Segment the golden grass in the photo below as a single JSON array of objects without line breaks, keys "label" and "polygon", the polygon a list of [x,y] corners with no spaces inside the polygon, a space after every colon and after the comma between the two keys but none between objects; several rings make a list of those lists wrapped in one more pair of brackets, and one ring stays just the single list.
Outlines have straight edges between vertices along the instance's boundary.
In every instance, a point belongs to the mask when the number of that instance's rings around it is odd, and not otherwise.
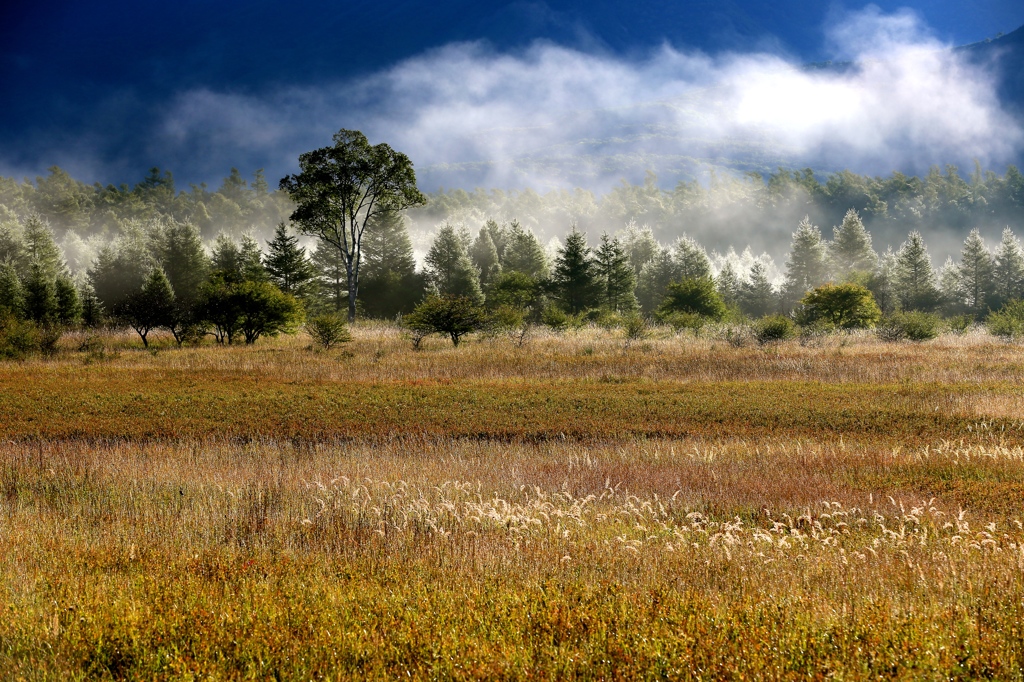
[{"label": "golden grass", "polygon": [[1024,462],[1015,376],[1022,352],[980,336],[941,339],[923,346],[887,346],[864,337],[763,350],[665,335],[629,349],[613,334],[589,329],[573,337],[538,336],[521,349],[501,340],[413,351],[394,329],[367,327],[339,353],[311,353],[300,338],[251,348],[163,349],[154,356],[111,338],[103,358],[76,353],[0,366],[0,676],[7,678],[565,678],[979,678],[1020,679],[1024,674]]}]

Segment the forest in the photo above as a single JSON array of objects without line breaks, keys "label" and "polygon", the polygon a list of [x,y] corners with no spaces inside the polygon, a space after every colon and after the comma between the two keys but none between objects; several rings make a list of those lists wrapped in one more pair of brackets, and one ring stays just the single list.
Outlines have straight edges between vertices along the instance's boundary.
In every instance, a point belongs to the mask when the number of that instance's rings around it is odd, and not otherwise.
[{"label": "forest", "polygon": [[[870,178],[841,171],[820,182],[808,171],[679,185],[670,192],[659,189],[653,176],[643,185],[624,184],[598,199],[588,192],[439,192],[409,212],[377,215],[368,223],[361,253],[357,310],[363,318],[393,319],[410,314],[425,297],[463,297],[479,310],[470,329],[543,323],[556,328],[589,321],[617,325],[630,315],[691,327],[719,320],[743,321],[779,314],[808,323],[804,295],[825,283],[852,284],[868,290],[881,315],[916,312],[978,321],[1024,295],[1024,251],[1011,226],[1024,223],[1024,178],[1013,166],[1002,176],[978,169],[968,182],[950,167],[923,177]],[[227,344],[296,331],[305,319],[339,312],[347,306],[348,288],[344,260],[332,245],[305,237],[288,222],[294,206],[286,192],[271,189],[260,171],[250,183],[235,168],[215,192],[199,185],[177,192],[172,174],[155,169],[135,187],[87,186],[57,168],[32,182],[0,179],[0,308],[9,317],[55,330],[116,324],[130,326],[147,346],[151,330],[168,330],[179,345],[209,336]],[[692,234],[721,234],[714,242],[760,234],[785,228],[789,248],[779,265],[768,252],[707,250]],[[934,263],[925,240],[934,236],[944,243],[955,230],[1005,222],[997,243],[988,244],[975,227],[940,266]],[[679,298],[678,283],[707,280],[715,299],[712,312]],[[872,229],[887,235],[910,227],[895,247],[876,248]],[[418,263],[413,237],[427,248]],[[805,213],[782,228],[772,226],[801,212]],[[726,223],[745,214],[749,226]],[[599,225],[617,226],[593,235]]]}]

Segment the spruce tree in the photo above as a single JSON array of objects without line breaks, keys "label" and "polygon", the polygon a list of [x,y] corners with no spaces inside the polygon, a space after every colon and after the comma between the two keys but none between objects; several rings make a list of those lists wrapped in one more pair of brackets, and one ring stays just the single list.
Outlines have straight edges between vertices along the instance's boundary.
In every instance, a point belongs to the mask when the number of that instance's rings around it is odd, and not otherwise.
[{"label": "spruce tree", "polygon": [[834,238],[829,250],[833,271],[838,278],[842,279],[854,272],[872,272],[877,264],[877,255],[873,249],[871,237],[856,210],[850,209],[846,214],[841,225],[834,228]]},{"label": "spruce tree", "polygon": [[597,305],[600,301],[601,291],[596,276],[595,267],[585,234],[579,232],[574,225],[564,245],[558,252],[552,274],[551,284],[554,296],[564,311],[570,314],[576,314],[587,310]]},{"label": "spruce tree", "polygon": [[902,309],[908,311],[920,311],[929,312],[935,309],[941,298],[931,260],[922,236],[918,231],[912,231],[896,253],[895,269],[893,276],[897,298]]},{"label": "spruce tree", "polygon": [[431,284],[441,296],[467,297],[476,305],[482,304],[484,299],[479,280],[479,276],[468,256],[463,242],[454,228],[446,223],[440,229],[425,259],[428,278]]},{"label": "spruce tree", "polygon": [[499,254],[490,231],[486,224],[480,231],[470,250],[470,256],[473,263],[479,272],[481,284],[485,291],[489,291],[491,286],[498,278],[502,271]]},{"label": "spruce tree", "polygon": [[424,295],[424,277],[416,271],[416,264],[411,240],[403,217],[397,213],[388,213],[369,221],[363,240],[363,251],[365,261],[361,269],[359,299],[365,315],[378,318],[390,318],[410,312]]},{"label": "spruce tree", "polygon": [[595,275],[601,290],[601,305],[612,312],[623,312],[636,310],[637,304],[635,292],[636,283],[634,273],[627,254],[618,239],[613,239],[605,232],[601,238],[601,242],[594,254]]},{"label": "spruce tree", "polygon": [[638,227],[634,221],[630,220],[620,237],[620,241],[626,253],[635,276],[639,278],[642,267],[655,258],[661,250],[661,246],[654,237],[651,228],[647,226]]},{"label": "spruce tree", "polygon": [[[487,231],[495,247],[500,262],[508,242],[509,234],[510,230],[508,225],[497,223],[494,219],[489,219],[483,226]],[[518,221],[513,221],[514,225],[518,226]]]},{"label": "spruce tree", "polygon": [[520,272],[538,280],[546,279],[549,274],[548,260],[543,248],[533,233],[523,227],[514,220],[509,227],[501,260],[503,272]]},{"label": "spruce tree", "polygon": [[348,306],[346,263],[336,248],[321,241],[311,255],[310,260],[316,272],[316,284],[321,305],[335,312],[340,312]]},{"label": "spruce tree", "polygon": [[24,303],[25,317],[40,324],[48,325],[57,321],[58,303],[55,287],[55,279],[50,277],[46,267],[41,263],[34,261],[30,267],[29,274],[24,283]]},{"label": "spruce tree", "polygon": [[828,251],[818,227],[812,224],[806,215],[792,236],[790,252],[786,267],[786,273],[783,290],[787,303],[791,305],[802,299],[805,293],[828,280]]},{"label": "spruce tree", "polygon": [[977,319],[981,317],[993,302],[996,284],[995,279],[995,261],[985,245],[978,229],[973,229],[964,243],[961,253],[961,260],[958,268],[959,288],[963,303],[967,311]]},{"label": "spruce tree", "polygon": [[939,272],[938,278],[943,310],[947,314],[962,314],[965,310],[962,295],[959,268],[949,255]]},{"label": "spruce tree", "polygon": [[710,261],[703,247],[690,237],[684,236],[677,240],[673,247],[674,255],[678,268],[678,276],[682,278],[697,279],[710,278],[712,273]]},{"label": "spruce tree", "polygon": [[20,273],[26,278],[34,265],[39,265],[44,276],[52,282],[61,274],[65,273],[66,267],[60,250],[56,243],[52,232],[39,216],[33,214],[25,222],[22,237],[23,245],[29,266],[29,272]]},{"label": "spruce tree", "polygon": [[307,256],[304,248],[299,245],[297,237],[289,235],[285,222],[280,222],[275,231],[274,239],[267,242],[268,250],[264,260],[264,266],[270,281],[284,293],[289,294],[301,299],[309,294],[316,273],[314,267]]},{"label": "spruce tree", "polygon": [[207,278],[211,264],[205,252],[198,228],[190,222],[179,223],[174,222],[166,227],[161,237],[158,252],[158,259],[178,299],[186,301],[194,301],[197,297],[201,286]]},{"label": "spruce tree", "polygon": [[239,250],[239,258],[242,280],[249,282],[269,282],[269,275],[263,264],[263,253],[256,239],[251,234],[243,235]]},{"label": "spruce tree", "polygon": [[55,293],[57,304],[56,321],[65,326],[76,326],[82,319],[82,308],[76,287],[69,277],[61,274],[55,281]]},{"label": "spruce tree", "polygon": [[215,240],[211,256],[211,267],[213,272],[229,283],[235,283],[243,281],[243,263],[239,247],[232,238],[222,231]]},{"label": "spruce tree", "polygon": [[1008,301],[1024,299],[1024,252],[1019,241],[1010,228],[1006,227],[1003,232],[1001,242],[996,254],[994,274],[995,280],[995,291],[999,306]]},{"label": "spruce tree", "polygon": [[741,309],[745,314],[757,317],[761,317],[770,313],[775,309],[775,293],[774,288],[769,280],[763,262],[755,261],[751,268],[747,279],[740,283],[739,300]]},{"label": "spruce tree", "polygon": [[883,314],[890,314],[898,309],[898,287],[896,283],[897,261],[897,254],[888,246],[886,250],[879,258],[878,266],[875,271],[868,279],[867,285]]},{"label": "spruce tree", "polygon": [[0,263],[9,263],[19,275],[27,273],[30,261],[26,253],[22,237],[22,229],[13,217],[0,223]]},{"label": "spruce tree", "polygon": [[148,334],[155,329],[169,326],[173,322],[175,311],[174,294],[169,281],[162,269],[154,266],[140,290],[128,297],[123,307],[123,315],[127,322],[139,335],[143,342],[144,347],[148,347]]},{"label": "spruce tree", "polygon": [[717,275],[714,279],[717,291],[723,302],[728,307],[739,306],[741,293],[741,282],[731,261],[726,261]]},{"label": "spruce tree", "polygon": [[642,310],[646,313],[653,314],[661,304],[665,297],[669,286],[672,282],[679,281],[682,277],[679,265],[668,249],[660,248],[654,257],[641,268],[637,286],[637,298]]},{"label": "spruce tree", "polygon": [[0,320],[6,317],[23,318],[25,304],[23,287],[14,266],[8,262],[0,262]]}]

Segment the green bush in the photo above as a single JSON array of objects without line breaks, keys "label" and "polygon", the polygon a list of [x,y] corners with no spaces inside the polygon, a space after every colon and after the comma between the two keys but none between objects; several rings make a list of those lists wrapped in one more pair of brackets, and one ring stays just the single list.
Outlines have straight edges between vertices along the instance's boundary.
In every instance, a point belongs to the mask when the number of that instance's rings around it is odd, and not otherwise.
[{"label": "green bush", "polygon": [[881,312],[871,292],[864,286],[852,283],[836,284],[829,283],[818,287],[807,293],[802,300],[798,316],[801,325],[808,325],[814,323],[824,323],[835,328],[846,329],[873,328],[881,317]]},{"label": "green bush", "polygon": [[658,310],[658,316],[663,319],[674,313],[687,313],[696,314],[714,321],[722,320],[727,312],[726,306],[716,288],[713,280],[709,277],[701,278],[685,278],[668,286],[666,296]]},{"label": "green bush", "polygon": [[1008,341],[1017,340],[1024,336],[1024,300],[1013,300],[1006,303],[999,311],[990,313],[985,322],[986,327],[990,334]]},{"label": "green bush", "polygon": [[306,330],[314,344],[328,351],[332,346],[351,341],[351,335],[348,329],[346,319],[338,313],[330,313],[316,316],[308,320],[305,325]]},{"label": "green bush", "polygon": [[640,315],[636,313],[632,313],[624,316],[621,324],[625,337],[627,345],[632,342],[641,340],[647,337],[649,333],[649,328],[646,320]]},{"label": "green bush", "polygon": [[945,325],[948,331],[956,335],[961,335],[967,332],[970,328],[974,321],[972,317],[968,315],[959,315],[945,319]]},{"label": "green bush", "polygon": [[782,315],[769,315],[757,320],[752,326],[752,333],[759,345],[781,342],[793,338],[795,334],[795,325],[791,319]]},{"label": "green bush", "polygon": [[690,330],[696,335],[708,324],[708,318],[695,313],[677,312],[672,313],[661,317],[661,321],[671,326],[674,331],[678,332],[686,330]]},{"label": "green bush", "polygon": [[898,342],[904,340],[920,342],[938,337],[940,322],[940,318],[932,313],[913,311],[911,312],[897,312],[883,318],[876,328],[876,333],[879,339],[888,342]]},{"label": "green bush", "polygon": [[11,316],[0,319],[0,358],[9,359],[21,359],[30,353],[39,349],[40,333],[36,324],[30,321],[23,321]]},{"label": "green bush", "polygon": [[482,329],[487,321],[486,314],[482,307],[475,304],[471,298],[464,296],[446,295],[442,296],[430,295],[410,313],[403,318],[403,324],[412,332],[414,346],[418,347],[420,342],[425,336],[435,333],[447,335],[452,341],[454,346],[458,346],[462,337],[467,334]]}]

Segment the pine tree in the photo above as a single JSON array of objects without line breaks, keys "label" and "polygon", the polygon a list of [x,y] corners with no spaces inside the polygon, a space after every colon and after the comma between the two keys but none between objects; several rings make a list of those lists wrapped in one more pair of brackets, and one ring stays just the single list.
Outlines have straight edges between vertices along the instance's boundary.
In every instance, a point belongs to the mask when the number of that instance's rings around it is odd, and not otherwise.
[{"label": "pine tree", "polygon": [[56,321],[65,326],[75,326],[81,321],[82,313],[82,308],[75,285],[67,275],[60,275],[55,282],[55,293],[57,304]]},{"label": "pine tree", "polygon": [[0,262],[0,320],[7,317],[21,318],[24,314],[24,308],[25,304],[23,287],[14,266],[8,262]]},{"label": "pine tree", "polygon": [[673,247],[675,260],[678,266],[679,278],[697,279],[710,278],[712,273],[710,261],[703,247],[690,237],[684,236],[677,240]]},{"label": "pine tree", "polygon": [[174,293],[169,281],[161,268],[155,266],[150,273],[141,289],[130,296],[123,307],[123,315],[129,324],[139,335],[143,342],[144,347],[148,347],[148,335],[152,330],[172,324],[175,312]]},{"label": "pine tree", "polygon": [[479,276],[468,256],[463,242],[450,224],[445,224],[440,229],[425,259],[428,277],[431,284],[441,296],[467,297],[476,305],[482,305],[484,297],[479,282]]},{"label": "pine tree", "polygon": [[264,260],[264,266],[270,281],[284,293],[289,294],[301,299],[309,294],[316,272],[303,247],[299,245],[297,237],[289,235],[285,223],[281,222],[277,226],[273,240],[267,242],[268,250]]},{"label": "pine tree", "polygon": [[26,253],[22,237],[22,230],[12,215],[10,220],[0,222],[0,263],[7,263],[12,265],[18,274],[27,273],[30,263],[30,259]]},{"label": "pine tree", "polygon": [[239,253],[239,259],[243,281],[252,282],[269,282],[269,276],[263,264],[263,253],[256,239],[251,235],[247,234],[242,237]]},{"label": "pine tree", "polygon": [[961,259],[958,270],[959,287],[965,309],[976,318],[980,318],[992,303],[995,292],[995,262],[984,243],[979,231],[974,228],[965,241],[961,253]]},{"label": "pine tree", "polygon": [[638,278],[644,265],[651,261],[661,250],[661,246],[654,237],[651,228],[647,226],[638,227],[634,220],[630,220],[620,237],[620,241],[626,253],[635,276]]},{"label": "pine tree", "polygon": [[1019,241],[1010,228],[1006,227],[1003,232],[1001,242],[995,257],[995,291],[999,306],[1008,301],[1024,299],[1024,252]]},{"label": "pine tree", "polygon": [[188,222],[182,223],[174,222],[167,226],[161,236],[158,251],[158,259],[178,299],[185,301],[194,301],[197,297],[201,286],[207,278],[211,264],[204,250],[199,230],[194,224]]},{"label": "pine tree", "polygon": [[243,280],[243,265],[240,251],[238,246],[232,238],[222,231],[215,240],[211,256],[211,266],[213,273],[217,274],[228,283],[236,283]]},{"label": "pine tree", "polygon": [[594,255],[595,275],[601,290],[601,304],[608,310],[615,312],[634,311],[637,306],[635,291],[636,283],[634,273],[627,254],[618,239],[613,239],[605,232],[601,238],[601,242]]},{"label": "pine tree", "polygon": [[961,286],[959,268],[949,255],[939,272],[939,287],[942,298],[943,311],[947,314],[962,314],[964,310],[963,297],[961,291]]},{"label": "pine tree", "polygon": [[552,287],[555,298],[566,313],[575,314],[590,309],[599,303],[601,294],[590,249],[587,245],[586,236],[577,230],[574,225],[563,246],[558,253],[552,275]]},{"label": "pine tree", "polygon": [[33,215],[26,220],[23,231],[22,240],[30,271],[21,273],[23,277],[30,276],[31,264],[38,264],[44,276],[52,282],[57,276],[66,272],[66,267],[61,252],[54,239],[53,233],[40,217]]},{"label": "pine tree", "polygon": [[841,279],[854,272],[872,272],[876,266],[878,257],[872,247],[871,237],[856,210],[850,209],[846,214],[841,225],[834,228],[834,238],[829,249],[829,253],[833,270],[837,277]]},{"label": "pine tree", "polygon": [[102,307],[88,278],[79,280],[79,299],[81,303],[82,312],[81,317],[82,323],[85,327],[92,328],[98,327],[101,324],[103,315]]},{"label": "pine tree", "polygon": [[775,309],[775,293],[774,288],[769,280],[763,263],[756,261],[752,266],[747,279],[740,284],[739,301],[741,309],[745,314],[757,317],[767,315]]},{"label": "pine tree", "polygon": [[46,267],[41,263],[34,261],[30,267],[29,275],[24,282],[24,302],[25,317],[40,324],[48,325],[57,321],[58,305],[54,282],[54,278],[50,277]]},{"label": "pine tree", "polygon": [[489,291],[490,287],[498,278],[502,271],[499,254],[490,231],[486,224],[480,231],[470,250],[470,256],[474,265],[480,273],[481,284],[485,291]]},{"label": "pine tree", "polygon": [[941,298],[931,260],[922,236],[918,231],[912,231],[896,253],[896,261],[893,276],[897,298],[903,310],[929,312],[935,309]]},{"label": "pine tree", "polygon": [[878,306],[884,314],[890,314],[898,309],[898,288],[896,283],[897,261],[897,254],[893,252],[891,247],[887,247],[886,252],[879,257],[879,264],[874,273],[868,278],[867,286],[873,295]]},{"label": "pine tree", "polygon": [[[510,229],[507,225],[497,223],[492,218],[484,224],[483,229],[486,229],[494,245],[499,258],[499,264],[508,242]],[[512,221],[517,227],[519,222]]]},{"label": "pine tree", "polygon": [[665,297],[669,284],[680,280],[682,276],[679,265],[668,249],[660,248],[654,257],[642,267],[638,280],[637,291],[638,302],[645,313],[652,314],[658,309]]},{"label": "pine tree", "polygon": [[543,248],[533,233],[523,227],[514,220],[509,227],[504,250],[502,254],[501,262],[503,271],[508,272],[520,272],[538,280],[546,279],[549,274],[548,262]]},{"label": "pine tree", "polygon": [[370,317],[389,319],[412,311],[424,294],[424,277],[416,271],[416,264],[411,240],[401,214],[389,213],[370,221],[364,234],[362,251],[365,258],[360,275],[359,296],[364,314]]},{"label": "pine tree", "polygon": [[806,292],[825,282],[828,277],[828,251],[818,227],[811,224],[809,217],[805,216],[792,236],[790,252],[786,267],[786,274],[783,289],[787,304],[791,305],[802,299]]},{"label": "pine tree", "polygon": [[336,248],[323,242],[319,242],[317,247],[312,254],[310,260],[316,272],[316,280],[318,291],[318,298],[328,309],[339,312],[347,308],[348,304],[346,263]]},{"label": "pine tree", "polygon": [[728,307],[738,306],[740,302],[741,290],[741,282],[737,274],[731,261],[727,261],[722,267],[715,279],[716,289],[724,304]]}]

